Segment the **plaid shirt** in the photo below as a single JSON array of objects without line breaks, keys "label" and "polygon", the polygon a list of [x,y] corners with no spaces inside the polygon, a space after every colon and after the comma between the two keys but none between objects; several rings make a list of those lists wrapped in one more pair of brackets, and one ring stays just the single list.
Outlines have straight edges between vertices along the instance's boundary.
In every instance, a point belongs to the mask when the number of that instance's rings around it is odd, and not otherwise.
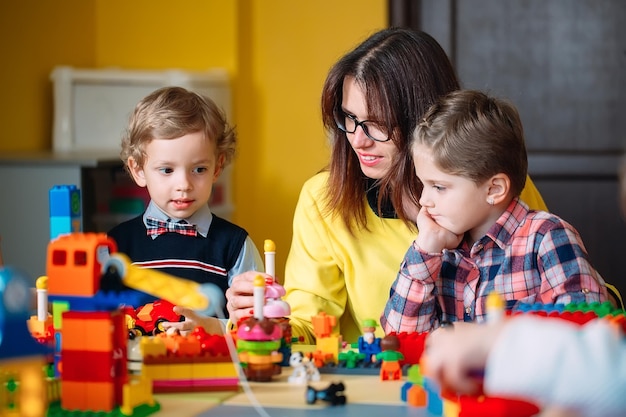
[{"label": "plaid shirt", "polygon": [[484,236],[470,247],[465,241],[456,249],[436,254],[422,252],[414,242],[407,252],[390,291],[390,296],[380,321],[385,332],[425,332],[438,327],[441,321],[484,321],[486,317],[485,301],[488,295],[495,290],[506,300],[508,309],[512,309],[517,302],[530,303],[558,303],[607,301],[607,293],[603,279],[590,264],[586,250],[578,233],[572,226],[555,215],[542,211],[530,211],[526,205],[518,199],[514,199],[506,210]]}]

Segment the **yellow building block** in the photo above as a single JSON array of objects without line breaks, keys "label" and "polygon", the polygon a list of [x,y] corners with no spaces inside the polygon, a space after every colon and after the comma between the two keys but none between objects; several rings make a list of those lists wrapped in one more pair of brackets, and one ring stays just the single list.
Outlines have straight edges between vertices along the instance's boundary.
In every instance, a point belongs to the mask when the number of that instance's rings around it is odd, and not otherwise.
[{"label": "yellow building block", "polygon": [[123,402],[120,408],[121,413],[130,416],[134,413],[134,408],[140,405],[145,404],[152,406],[156,405],[152,392],[152,380],[143,376],[131,378],[128,383],[124,384],[123,389]]},{"label": "yellow building block", "polygon": [[342,339],[340,335],[333,335],[326,337],[317,339],[316,346],[317,350],[327,354],[331,354],[336,364],[338,361],[338,356],[341,349],[341,345]]},{"label": "yellow building block", "polygon": [[145,364],[144,362],[142,369],[142,375],[148,378],[155,380],[170,379],[170,364]]},{"label": "yellow building block", "polygon": [[140,343],[140,349],[142,353],[143,358],[151,356],[157,357],[161,356],[165,356],[167,353],[167,348],[164,342],[161,338],[142,336]]}]

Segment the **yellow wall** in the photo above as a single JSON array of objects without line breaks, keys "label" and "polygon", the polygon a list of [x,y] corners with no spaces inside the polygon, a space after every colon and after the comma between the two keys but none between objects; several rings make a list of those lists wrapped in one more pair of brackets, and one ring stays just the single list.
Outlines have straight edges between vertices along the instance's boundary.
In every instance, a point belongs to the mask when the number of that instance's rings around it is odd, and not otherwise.
[{"label": "yellow wall", "polygon": [[326,165],[328,154],[327,144],[320,120],[319,101],[322,84],[329,68],[340,56],[373,31],[387,25],[387,0],[321,0],[310,2],[287,0],[187,0],[179,2],[168,0],[68,0],[61,1],[4,0],[0,3],[0,55],[4,63],[0,68],[0,90],[6,94],[0,102],[0,120],[3,130],[0,140],[0,152],[12,150],[45,150],[51,147],[52,100],[49,74],[53,66],[100,67],[112,66],[143,69],[175,68],[199,70],[211,67],[225,67],[232,77],[234,121],[240,138],[234,173],[234,221],[247,229],[261,251],[266,237],[277,243],[277,274],[281,278],[291,238],[291,218],[302,182]]},{"label": "yellow wall", "polygon": [[0,2],[0,86],[1,95],[0,104],[0,125],[2,129],[0,136],[0,152],[4,151],[23,150],[27,151],[47,149],[51,148],[52,104],[52,87],[50,79],[50,72],[55,65],[68,65],[80,67],[89,67],[95,64],[96,51],[94,25],[96,20],[94,2],[80,0],[46,1],[28,0],[8,0]]}]

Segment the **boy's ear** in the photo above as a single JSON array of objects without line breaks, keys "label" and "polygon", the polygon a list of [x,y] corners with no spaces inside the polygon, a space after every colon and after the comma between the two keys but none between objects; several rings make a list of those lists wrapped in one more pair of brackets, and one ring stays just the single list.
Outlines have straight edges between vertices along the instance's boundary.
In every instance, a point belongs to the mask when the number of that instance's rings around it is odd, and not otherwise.
[{"label": "boy's ear", "polygon": [[487,198],[491,201],[496,205],[508,199],[509,198],[510,190],[511,186],[510,179],[506,174],[502,173],[498,173],[491,178],[488,182],[488,193]]},{"label": "boy's ear", "polygon": [[217,162],[216,162],[213,180],[214,182],[218,179],[222,172],[224,168],[225,160],[225,155],[221,154],[218,158]]},{"label": "boy's ear", "polygon": [[142,168],[132,156],[128,158],[127,165],[132,176],[137,185],[141,187],[146,187],[146,182],[143,167]]}]

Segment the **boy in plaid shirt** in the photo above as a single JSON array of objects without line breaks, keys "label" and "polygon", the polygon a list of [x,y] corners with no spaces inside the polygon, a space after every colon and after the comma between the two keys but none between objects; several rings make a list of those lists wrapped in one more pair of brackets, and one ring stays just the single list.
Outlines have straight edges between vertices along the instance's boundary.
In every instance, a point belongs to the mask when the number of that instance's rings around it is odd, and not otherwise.
[{"label": "boy in plaid shirt", "polygon": [[484,321],[486,316],[486,297],[492,292],[497,292],[506,300],[507,308],[512,308],[516,302],[533,303],[558,303],[607,301],[607,291],[603,279],[591,265],[585,248],[577,231],[561,218],[547,212],[530,210],[519,198],[527,177],[527,159],[522,126],[517,110],[510,104],[476,91],[455,91],[432,106],[416,130],[411,147],[416,173],[423,186],[417,222],[419,234],[407,252],[392,287],[381,321],[385,332],[424,332],[436,328],[444,321]]}]

